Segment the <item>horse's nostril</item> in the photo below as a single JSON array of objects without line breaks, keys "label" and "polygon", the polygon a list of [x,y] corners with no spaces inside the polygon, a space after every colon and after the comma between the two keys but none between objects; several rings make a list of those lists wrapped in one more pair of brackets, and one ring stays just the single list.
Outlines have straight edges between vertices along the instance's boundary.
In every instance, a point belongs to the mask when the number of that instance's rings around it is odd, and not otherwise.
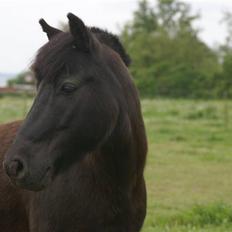
[{"label": "horse's nostril", "polygon": [[16,160],[14,160],[10,162],[6,168],[6,171],[9,176],[10,177],[15,178],[19,178],[23,175],[24,169],[24,167],[23,162],[18,159]]}]

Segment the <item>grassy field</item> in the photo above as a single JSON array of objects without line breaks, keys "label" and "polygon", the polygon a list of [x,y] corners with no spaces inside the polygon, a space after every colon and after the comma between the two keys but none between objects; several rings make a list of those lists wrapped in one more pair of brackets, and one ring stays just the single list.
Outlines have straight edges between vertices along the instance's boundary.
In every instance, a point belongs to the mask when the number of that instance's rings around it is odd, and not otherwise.
[{"label": "grassy field", "polygon": [[[165,100],[155,99],[155,100],[142,100],[143,111],[149,142],[149,151],[146,169],[146,179],[148,191],[148,210],[143,232],[228,232],[232,231],[232,114],[230,115],[231,125],[224,122],[228,121],[225,116],[224,102],[218,101],[184,100]],[[23,117],[31,103],[30,99],[20,99],[7,97],[5,98],[0,98],[0,123],[9,121]],[[232,102],[229,102],[229,109],[232,106]]]}]

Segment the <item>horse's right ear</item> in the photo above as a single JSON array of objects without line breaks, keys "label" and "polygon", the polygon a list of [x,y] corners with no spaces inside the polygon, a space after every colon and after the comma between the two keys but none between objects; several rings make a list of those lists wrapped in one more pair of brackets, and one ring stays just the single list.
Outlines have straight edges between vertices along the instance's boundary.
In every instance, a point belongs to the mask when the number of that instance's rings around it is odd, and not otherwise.
[{"label": "horse's right ear", "polygon": [[68,13],[67,18],[68,16],[69,22],[70,31],[75,40],[75,47],[83,51],[88,52],[91,50],[91,46],[93,42],[93,39],[91,33],[88,28],[80,18],[71,13]]},{"label": "horse's right ear", "polygon": [[45,20],[44,19],[40,19],[39,22],[39,23],[41,26],[44,32],[46,33],[49,40],[54,36],[57,34],[63,32],[58,29],[54,28],[47,24]]}]

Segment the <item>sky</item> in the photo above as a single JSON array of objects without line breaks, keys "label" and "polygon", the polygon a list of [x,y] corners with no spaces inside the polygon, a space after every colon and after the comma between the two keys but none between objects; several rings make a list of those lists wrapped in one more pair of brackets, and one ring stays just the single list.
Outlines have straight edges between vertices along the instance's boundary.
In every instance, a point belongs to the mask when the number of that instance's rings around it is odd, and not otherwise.
[{"label": "sky", "polygon": [[[54,26],[58,26],[62,22],[67,22],[66,16],[69,11],[79,16],[84,21],[86,25],[92,26],[96,26],[107,29],[112,32],[117,33],[123,24],[132,18],[132,15],[137,6],[137,0],[86,0],[82,1],[74,0],[0,0],[0,73],[16,73],[26,69],[31,63],[36,52],[47,40],[46,36],[42,31],[38,22],[39,18],[44,18],[48,23]],[[220,23],[223,12],[228,11],[232,11],[232,0],[182,0],[191,4],[193,13],[200,13],[202,18],[194,25],[201,29],[200,36],[209,46],[224,42],[226,35],[226,29]],[[150,2],[155,2],[155,0],[150,0]]]}]

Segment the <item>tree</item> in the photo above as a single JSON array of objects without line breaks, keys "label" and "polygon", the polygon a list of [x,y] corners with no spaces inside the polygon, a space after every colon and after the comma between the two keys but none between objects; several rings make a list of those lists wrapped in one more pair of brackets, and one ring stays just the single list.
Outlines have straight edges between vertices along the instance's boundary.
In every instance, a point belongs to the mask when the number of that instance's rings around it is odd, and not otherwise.
[{"label": "tree", "polygon": [[139,1],[138,7],[133,16],[132,21],[126,24],[121,33],[121,37],[128,51],[132,58],[132,62],[131,71],[135,79],[135,81],[142,95],[150,96],[191,97],[209,96],[211,93],[206,91],[207,87],[212,84],[213,76],[217,73],[220,68],[216,54],[204,43],[198,38],[198,30],[193,27],[193,22],[199,18],[199,15],[191,14],[191,9],[189,5],[177,0],[159,0],[156,8],[152,7],[146,0]]},{"label": "tree", "polygon": [[26,71],[21,73],[20,73],[15,77],[9,80],[8,79],[7,85],[11,87],[11,86],[18,85],[35,85],[35,81],[33,77],[32,78],[32,73],[30,71]]},{"label": "tree", "polygon": [[217,76],[221,79],[218,80],[219,84],[219,93],[222,97],[227,98],[231,98],[232,96],[232,13],[228,12],[227,11],[224,15],[223,20],[227,27],[227,35],[226,39],[225,44],[221,46],[222,62],[222,70],[221,75],[219,75]]}]

